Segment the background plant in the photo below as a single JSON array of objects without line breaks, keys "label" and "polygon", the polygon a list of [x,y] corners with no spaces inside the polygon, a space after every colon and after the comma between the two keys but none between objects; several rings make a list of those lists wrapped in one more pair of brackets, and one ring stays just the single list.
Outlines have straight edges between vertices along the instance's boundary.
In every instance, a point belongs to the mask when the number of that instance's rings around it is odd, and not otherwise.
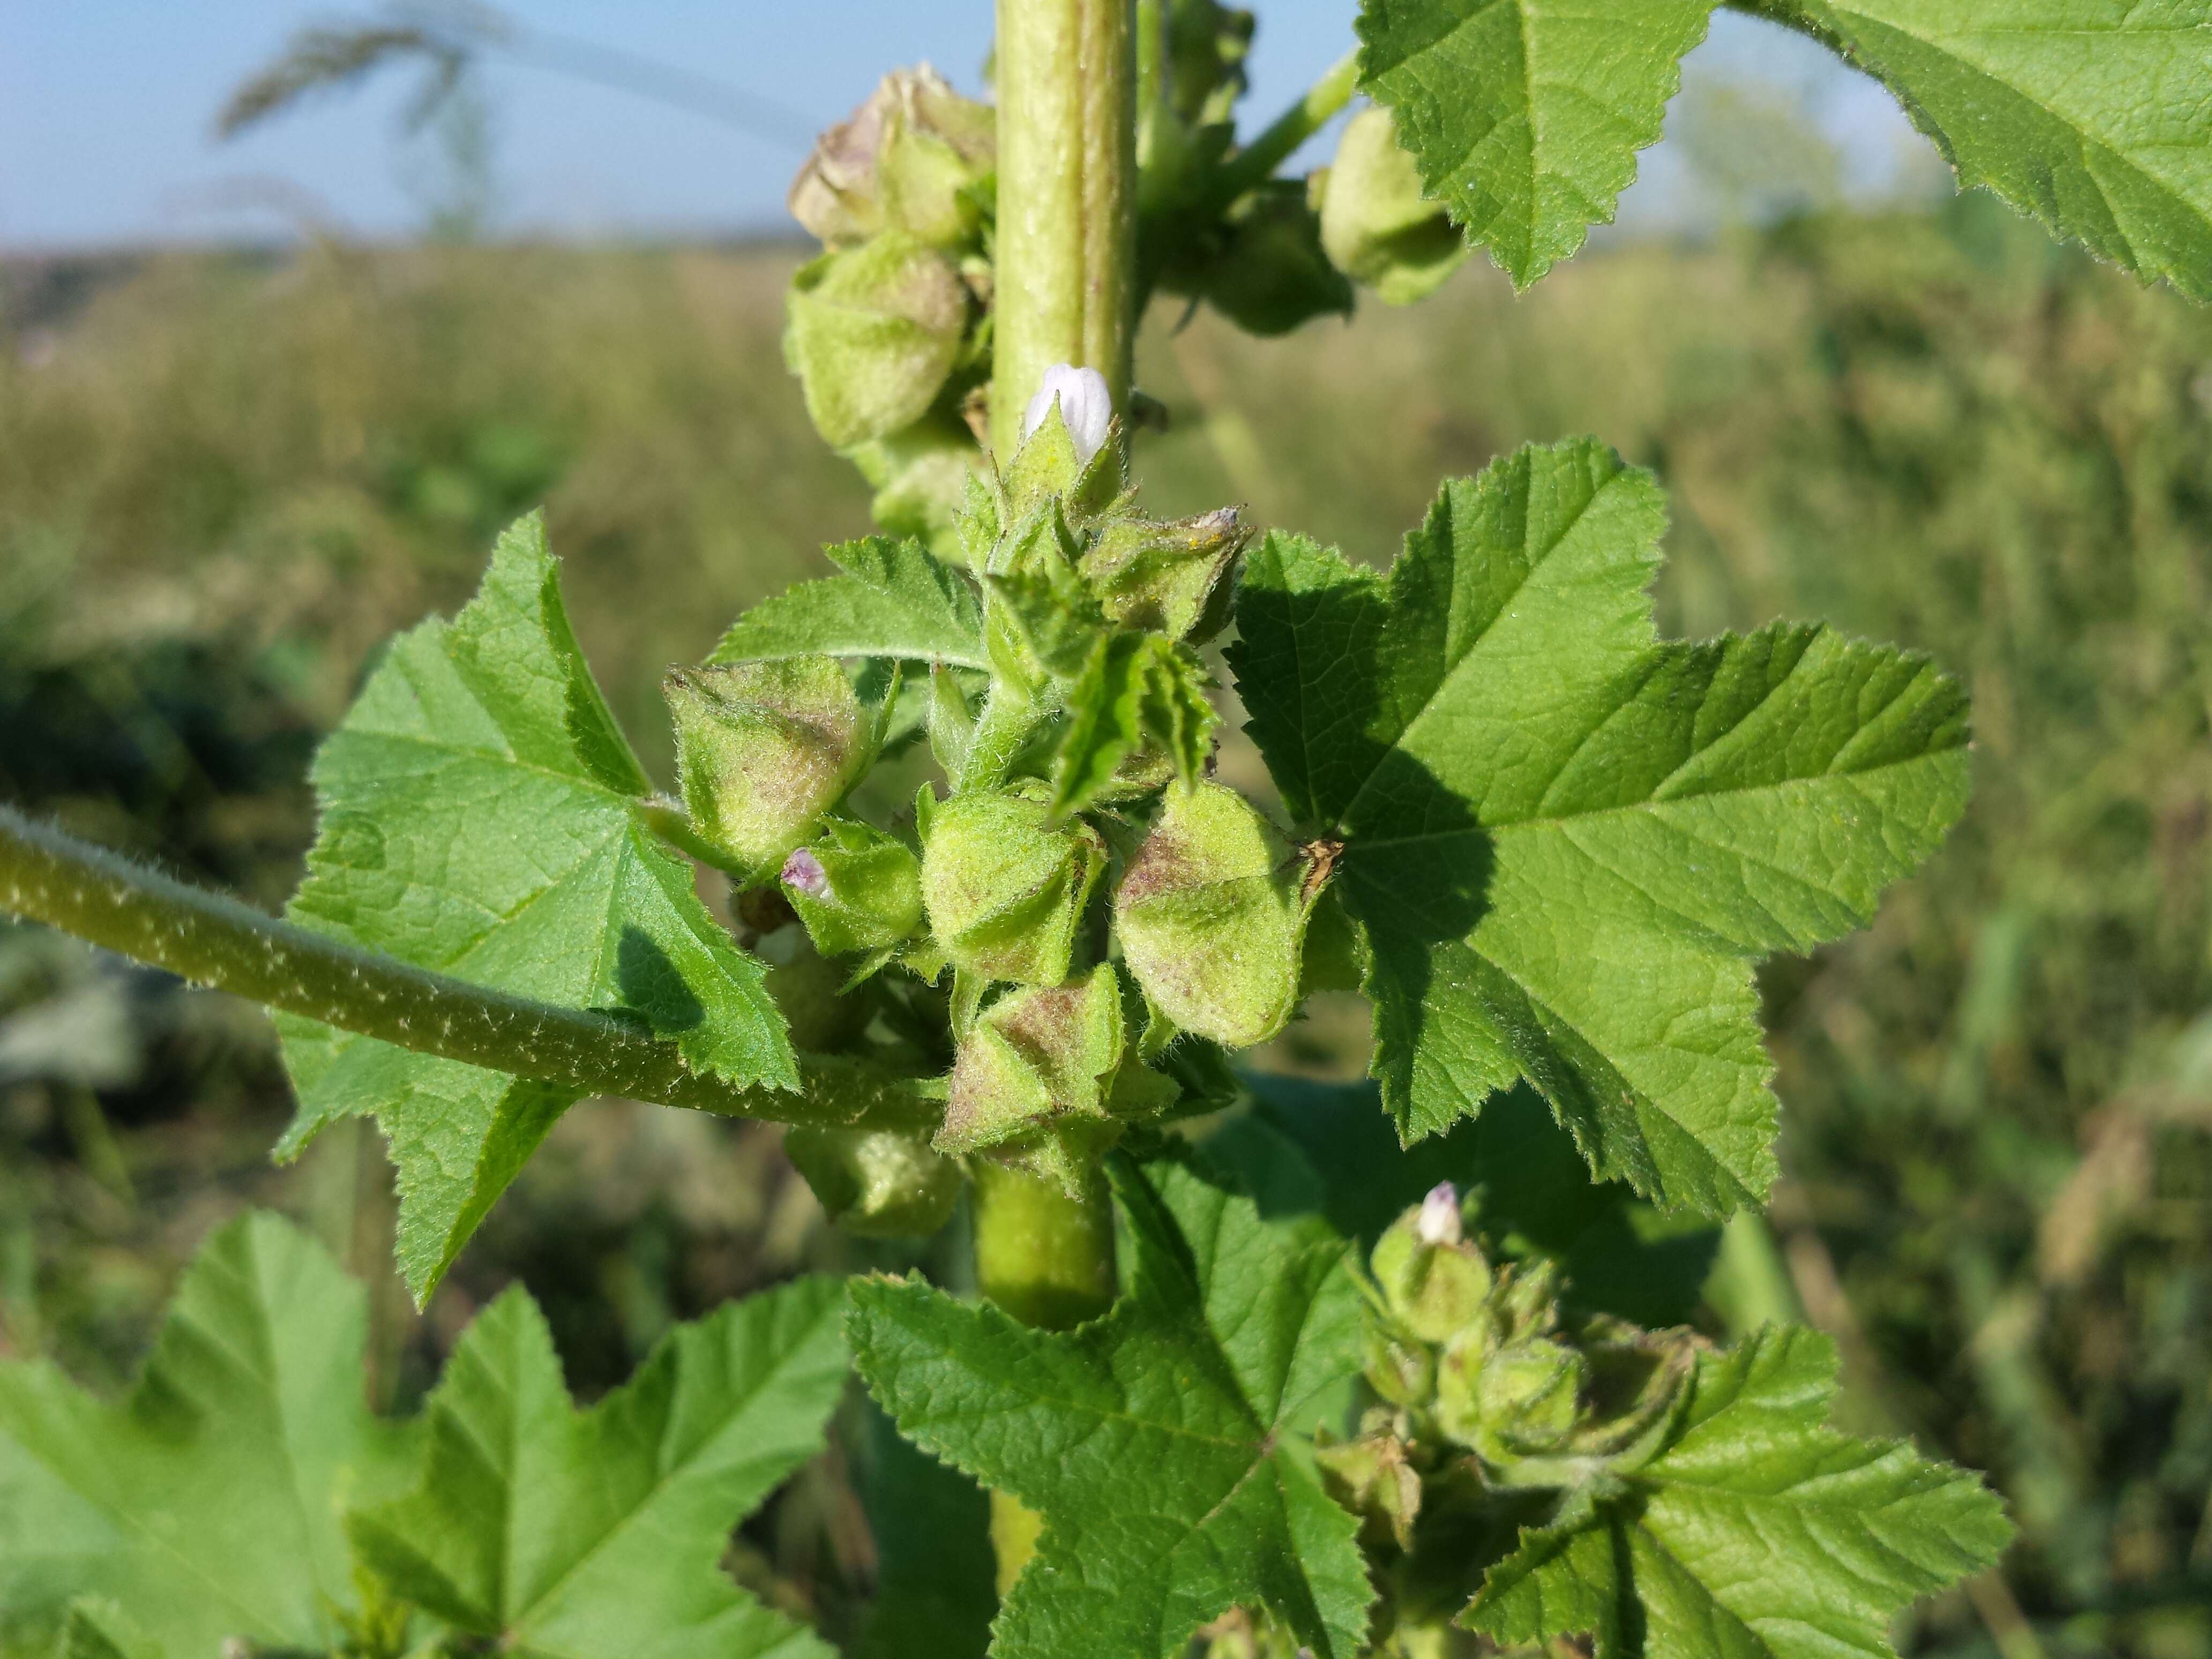
[{"label": "background plant", "polygon": [[1356,584],[1354,584],[1354,586],[1356,586]]}]

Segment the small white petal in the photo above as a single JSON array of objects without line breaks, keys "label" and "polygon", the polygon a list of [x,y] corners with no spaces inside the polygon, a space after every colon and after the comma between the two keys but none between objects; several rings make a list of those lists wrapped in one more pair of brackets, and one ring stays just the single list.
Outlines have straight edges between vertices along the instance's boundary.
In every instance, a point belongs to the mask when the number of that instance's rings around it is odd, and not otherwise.
[{"label": "small white petal", "polygon": [[788,856],[781,871],[781,879],[793,889],[811,897],[821,897],[828,890],[829,884],[826,872],[817,856],[809,849],[801,847]]},{"label": "small white petal", "polygon": [[1057,401],[1079,463],[1087,462],[1104,444],[1113,413],[1109,391],[1103,374],[1094,368],[1058,364],[1047,370],[1041,386],[1025,407],[1020,434],[1024,441],[1037,429]]},{"label": "small white petal", "polygon": [[1458,1245],[1462,1238],[1458,1195],[1452,1183],[1447,1181],[1436,1186],[1425,1196],[1416,1223],[1416,1232],[1423,1243],[1438,1247]]}]

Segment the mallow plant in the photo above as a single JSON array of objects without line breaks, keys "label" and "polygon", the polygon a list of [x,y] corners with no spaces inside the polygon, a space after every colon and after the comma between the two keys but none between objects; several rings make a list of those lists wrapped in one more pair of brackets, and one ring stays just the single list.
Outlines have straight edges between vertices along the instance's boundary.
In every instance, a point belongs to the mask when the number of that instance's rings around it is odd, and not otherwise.
[{"label": "mallow plant", "polygon": [[[1053,1659],[1536,1651],[1803,1659],[1885,1653],[1899,1610],[1995,1563],[2008,1524],[1977,1476],[1831,1426],[1837,1357],[1814,1331],[1694,1324],[1717,1222],[1768,1192],[1777,1128],[1752,970],[1856,927],[1960,814],[1971,770],[1966,699],[1930,661],[1809,624],[1687,643],[1658,636],[1649,598],[1667,520],[1660,483],[1587,437],[1525,448],[1445,483],[1386,571],[1238,512],[1156,517],[1139,489],[1146,429],[1163,413],[1131,380],[1131,334],[1148,304],[1206,305],[1256,332],[1430,292],[1479,244],[1516,284],[1533,283],[1610,214],[1709,20],[1707,0],[1362,0],[1356,48],[1279,120],[1237,136],[1251,16],[1204,0],[1000,0],[990,102],[902,70],[820,142],[791,199],[823,250],[792,282],[787,348],[814,423],[870,479],[879,532],[827,550],[835,570],[739,616],[704,662],[667,676],[678,767],[665,792],[640,766],[581,657],[539,518],[501,537],[474,600],[396,639],[314,764],[321,830],[283,921],[0,815],[0,904],[273,1009],[300,1109],[280,1158],[343,1116],[373,1115],[398,1169],[399,1267],[425,1298],[560,1115],[594,1093],[789,1125],[788,1153],[838,1224],[869,1236],[928,1236],[967,1206],[975,1300],[910,1277],[799,1281],[675,1330],[622,1390],[577,1410],[533,1304],[514,1291],[476,1317],[419,1416],[384,1421],[362,1407],[362,1292],[281,1220],[250,1216],[206,1243],[130,1397],[98,1401],[41,1362],[0,1365],[0,1629],[72,1655],[813,1655],[823,1640],[722,1571],[731,1529],[820,1446],[850,1375],[877,1413],[847,1413],[884,1563],[870,1651]],[[2206,0],[1758,0],[1889,87],[1960,173],[2144,278],[2212,294],[2212,8]],[[1372,1004],[1369,1085],[1299,1085],[1240,1063],[1329,989]],[[1254,799],[1214,775],[1229,686],[1273,784]],[[912,806],[864,812],[855,786],[901,756]],[[1328,167],[1299,179],[1284,164],[1357,97]]]}]

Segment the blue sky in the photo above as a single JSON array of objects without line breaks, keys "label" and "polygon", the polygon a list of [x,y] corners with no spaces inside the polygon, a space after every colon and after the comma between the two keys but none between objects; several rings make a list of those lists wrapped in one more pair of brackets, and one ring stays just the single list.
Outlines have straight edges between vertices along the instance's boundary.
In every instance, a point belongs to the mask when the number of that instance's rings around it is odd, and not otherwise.
[{"label": "blue sky", "polygon": [[[368,12],[369,7],[255,0],[0,0],[0,249],[46,250],[279,234],[311,217],[363,235],[404,235],[422,224],[424,157],[393,140],[409,76],[380,78],[362,93],[328,98],[226,145],[211,137],[211,118],[227,93],[306,22]],[[802,152],[700,116],[523,63],[498,62],[485,81],[495,119],[498,222],[504,229],[579,235],[730,234],[778,228],[784,187]],[[514,0],[502,9],[526,27],[622,48],[753,92],[818,127],[846,112],[884,68],[926,58],[972,91],[989,40],[988,0],[822,0],[801,6],[762,0]],[[1787,88],[1845,150],[1851,177],[1877,185],[1916,141],[1881,91],[1771,27],[1723,12],[1690,65],[1691,87],[1725,76]],[[1282,0],[1264,6],[1248,108],[1256,117],[1285,105],[1347,46],[1356,0]],[[1663,143],[1622,209],[1627,225],[1665,225],[1681,211],[1682,167]]]}]

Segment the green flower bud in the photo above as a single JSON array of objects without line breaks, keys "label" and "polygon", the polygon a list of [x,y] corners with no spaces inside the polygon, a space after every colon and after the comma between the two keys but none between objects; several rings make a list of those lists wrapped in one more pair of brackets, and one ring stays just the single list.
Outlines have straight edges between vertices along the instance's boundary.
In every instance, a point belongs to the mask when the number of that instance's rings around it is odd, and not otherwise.
[{"label": "green flower bud", "polygon": [[1349,315],[1354,308],[1353,287],[1322,250],[1319,221],[1302,181],[1273,179],[1241,200],[1223,222],[1221,241],[1200,267],[1188,273],[1170,271],[1166,283],[1175,291],[1201,296],[1236,325],[1251,333],[1271,337],[1285,333],[1320,314]]},{"label": "green flower bud", "polygon": [[1164,523],[1134,518],[1109,520],[1080,560],[1080,570],[1109,617],[1124,625],[1202,641],[1226,622],[1222,607],[1209,602],[1230,591],[1224,579],[1251,535],[1233,507],[1188,519]]},{"label": "green flower bud", "polygon": [[1407,1340],[1372,1317],[1363,1321],[1362,1364],[1367,1378],[1379,1397],[1394,1406],[1415,1408],[1425,1407],[1433,1396],[1436,1382],[1435,1357],[1426,1343]]},{"label": "green flower bud", "polygon": [[825,441],[840,448],[862,444],[912,427],[927,412],[958,360],[969,315],[970,295],[952,260],[929,245],[900,231],[888,230],[860,247],[825,254],[801,268],[793,279],[784,343],[787,362],[801,380],[809,416]]},{"label": "green flower bud", "polygon": [[884,950],[902,944],[920,928],[922,918],[919,859],[902,842],[866,825],[842,820],[830,823],[823,836],[788,854],[780,872],[783,891],[817,949],[827,956]]},{"label": "green flower bud", "polygon": [[868,763],[870,722],[844,670],[832,657],[812,657],[674,671],[662,688],[673,715],[682,794],[696,832],[744,872],[769,875],[856,781]]},{"label": "green flower bud", "polygon": [[996,1148],[1049,1128],[1079,1128],[1084,1119],[1112,1137],[1109,1098],[1124,1056],[1125,1030],[1119,979],[1110,964],[1101,964],[1088,975],[1058,986],[1024,988],[1005,995],[981,1014],[960,1043],[951,1079],[945,1121],[933,1143],[943,1152],[963,1155]]},{"label": "green flower bud", "polygon": [[1007,506],[1002,520],[1011,528],[1048,500],[1060,499],[1068,520],[1079,525],[1111,507],[1127,489],[1119,422],[1103,376],[1095,370],[1060,364],[1048,370],[1043,383],[1025,408],[1019,445],[1003,477]]},{"label": "green flower bud", "polygon": [[1054,986],[1067,975],[1078,922],[1105,861],[1105,848],[1095,831],[1077,819],[1057,830],[1047,829],[1048,808],[1042,791],[1025,789],[956,795],[931,810],[925,830],[921,886],[934,938],[957,969],[983,980]]},{"label": "green flower bud", "polygon": [[793,1127],[786,1133],[785,1152],[834,1221],[861,1237],[925,1237],[935,1233],[950,1218],[960,1192],[959,1168],[918,1138],[888,1131],[823,1127]]},{"label": "green flower bud", "polygon": [[1456,1195],[1448,1182],[1433,1189],[1423,1204],[1409,1210],[1382,1234],[1370,1258],[1370,1271],[1393,1319],[1406,1334],[1430,1344],[1445,1341],[1475,1323],[1495,1284],[1492,1270],[1478,1247],[1462,1239]]},{"label": "green flower bud", "polygon": [[1357,282],[1373,288],[1388,305],[1409,305],[1434,291],[1468,255],[1468,245],[1440,203],[1425,199],[1415,160],[1398,143],[1391,112],[1376,105],[1354,116],[1344,130],[1334,161],[1326,174],[1320,209],[1321,241],[1333,264]]},{"label": "green flower bud", "polygon": [[981,205],[975,185],[995,167],[995,113],[991,106],[959,96],[929,65],[891,72],[848,120],[825,131],[790,188],[787,206],[796,219],[829,246],[851,246],[891,228],[936,244],[951,245],[973,240],[981,227]]},{"label": "green flower bud", "polygon": [[1407,1444],[1392,1433],[1365,1434],[1357,1439],[1338,1443],[1316,1443],[1314,1455],[1326,1488],[1340,1504],[1362,1519],[1364,1540],[1372,1547],[1390,1541],[1401,1550],[1411,1550],[1413,1527],[1421,1506],[1422,1484],[1419,1474],[1408,1463]]},{"label": "green flower bud", "polygon": [[1570,1442],[1570,1450],[1606,1459],[1615,1473],[1632,1473],[1655,1455],[1663,1444],[1694,1373],[1699,1344],[1695,1334],[1686,1329],[1647,1333],[1603,1316],[1587,1321],[1577,1334],[1589,1366],[1582,1417]]},{"label": "green flower bud", "polygon": [[1560,1449],[1574,1428],[1587,1367],[1581,1353],[1564,1343],[1544,1339],[1493,1348],[1479,1331],[1468,1331],[1447,1346],[1437,1366],[1437,1422],[1446,1436],[1496,1462]]},{"label": "green flower bud", "polygon": [[1127,867],[1115,896],[1116,932],[1127,964],[1153,1006],[1176,1025],[1235,1049],[1261,1042],[1284,1028],[1297,1004],[1302,941],[1313,895],[1303,891],[1304,868],[1278,830],[1237,792],[1218,784],[1203,783],[1186,791],[1170,791],[1158,823]]}]

